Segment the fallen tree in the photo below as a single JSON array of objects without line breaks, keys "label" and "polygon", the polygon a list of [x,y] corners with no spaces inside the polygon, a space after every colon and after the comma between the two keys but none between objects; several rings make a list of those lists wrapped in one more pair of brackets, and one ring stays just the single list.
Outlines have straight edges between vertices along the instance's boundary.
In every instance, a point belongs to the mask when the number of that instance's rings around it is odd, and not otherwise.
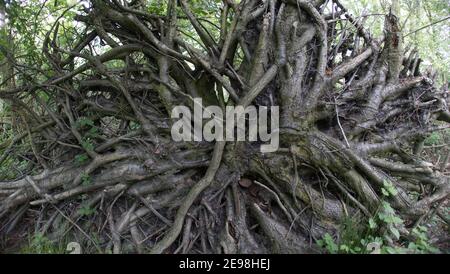
[{"label": "fallen tree", "polygon": [[[46,35],[42,52],[48,60],[52,74],[41,82],[31,69],[18,66],[17,71],[27,80],[19,87],[1,90],[0,98],[16,106],[21,126],[17,135],[1,144],[0,164],[4,165],[21,154],[28,162],[26,171],[15,180],[0,181],[0,213],[2,233],[6,236],[33,210],[41,213],[32,215],[42,226],[39,230],[60,238],[68,232],[79,235],[81,241],[100,250],[110,249],[114,252],[189,253],[308,253],[322,251],[314,243],[328,233],[333,233],[346,218],[369,218],[376,215],[385,200],[405,222],[394,226],[401,237],[411,237],[411,229],[438,207],[450,194],[450,179],[442,173],[445,167],[434,166],[420,157],[424,139],[433,131],[447,129],[450,121],[448,91],[434,87],[433,76],[420,70],[421,61],[413,49],[404,49],[398,19],[394,11],[386,16],[384,37],[374,38],[359,19],[353,17],[338,0],[273,0],[223,1],[217,36],[211,34],[186,0],[169,0],[164,14],[150,13],[142,1],[94,1],[74,18],[86,27],[74,48],[60,48],[58,41],[61,32],[57,21]],[[173,142],[170,133],[172,109],[179,104],[192,107],[193,99],[199,97],[209,105],[280,106],[280,150],[272,153],[260,153],[258,142]],[[181,24],[189,24],[196,37],[185,36]],[[94,53],[92,47],[102,48],[101,54]]]}]

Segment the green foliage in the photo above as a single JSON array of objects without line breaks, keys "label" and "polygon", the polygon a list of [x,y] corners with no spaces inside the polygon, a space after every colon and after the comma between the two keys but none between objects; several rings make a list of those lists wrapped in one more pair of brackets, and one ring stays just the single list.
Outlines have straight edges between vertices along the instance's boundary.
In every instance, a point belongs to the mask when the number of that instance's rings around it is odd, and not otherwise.
[{"label": "green foliage", "polygon": [[[450,45],[448,42],[450,34],[448,30],[448,19],[437,24],[432,24],[447,17],[450,12],[450,6],[447,0],[419,1],[421,0],[399,0],[400,9],[401,27],[403,35],[406,35],[404,45],[409,45],[414,48],[417,48],[419,54],[424,61],[422,67],[422,71],[431,66],[440,73],[439,82],[442,84],[449,82],[450,64],[449,59]],[[389,12],[391,0],[382,0],[378,1],[368,0],[362,0],[358,1],[350,0],[343,0],[342,3],[356,16],[360,16],[364,10],[368,14],[366,24],[375,37],[380,37],[383,33],[385,15]],[[426,26],[429,26],[419,31],[416,30]]]},{"label": "green foliage", "polygon": [[382,189],[382,193],[387,197],[393,195],[391,196],[395,196],[397,195],[397,191],[395,187],[393,186],[391,182],[387,181],[384,181],[383,183],[384,187]]},{"label": "green foliage", "polygon": [[83,140],[81,144],[84,149],[88,151],[93,151],[94,149],[94,144],[93,144],[91,139],[89,138],[87,138]]},{"label": "green foliage", "polygon": [[81,117],[77,119],[76,123],[76,127],[79,129],[89,126],[90,127],[94,127],[94,121],[88,118],[84,117]]},{"label": "green foliage", "polygon": [[411,250],[415,250],[419,253],[437,253],[440,251],[439,250],[431,245],[430,245],[426,232],[427,232],[427,228],[423,226],[418,226],[412,230],[413,235],[416,237],[416,242],[410,242],[407,248]]},{"label": "green foliage", "polygon": [[141,128],[141,125],[140,124],[133,121],[131,121],[129,126],[131,130],[137,130]]},{"label": "green foliage", "polygon": [[92,183],[91,176],[90,178],[89,174],[83,173],[81,179],[82,185],[84,186],[88,186]]},{"label": "green foliage", "polygon": [[97,138],[99,136],[98,129],[97,127],[91,127],[87,133],[86,136],[90,137],[91,138]]},{"label": "green foliage", "polygon": [[76,165],[80,166],[81,165],[85,164],[89,159],[88,155],[84,153],[82,154],[78,154],[80,155],[75,156],[75,161]]},{"label": "green foliage", "polygon": [[81,206],[78,210],[78,214],[80,214],[82,216],[90,216],[97,212],[96,211],[95,209],[85,205]]},{"label": "green foliage", "polygon": [[[378,246],[380,253],[394,254],[401,253],[437,253],[440,251],[431,245],[426,234],[426,228],[421,226],[414,228],[408,236],[403,238],[401,236],[400,229],[403,228],[403,221],[387,201],[382,201],[379,209],[375,215],[367,220],[367,224],[365,221],[361,223],[357,219],[351,218],[345,219],[340,228],[339,242],[337,242],[327,232],[321,240],[317,241],[317,244],[322,247],[328,252],[332,254],[340,253],[351,254],[369,253],[373,250],[367,250],[371,246]],[[385,181],[382,190],[384,196],[388,197],[398,195],[392,183]]]},{"label": "green foliage", "polygon": [[[16,81],[16,85],[26,84],[30,81],[39,80],[45,80],[53,76],[52,69],[46,57],[42,53],[43,44],[45,35],[54,25],[56,19],[60,16],[58,32],[67,34],[57,36],[56,44],[63,48],[69,47],[75,43],[78,38],[79,31],[83,31],[81,26],[77,22],[73,20],[74,16],[78,12],[76,8],[69,10],[68,9],[75,1],[71,0],[48,1],[34,0],[29,0],[25,1],[8,1],[5,11],[6,21],[5,26],[1,28],[0,39],[0,49],[4,48],[13,48],[15,60],[23,65],[31,65],[36,68],[36,75],[32,75],[18,74]],[[0,61],[4,56],[6,51],[0,50]],[[80,0],[76,6],[81,7]],[[63,59],[68,56],[64,53]]]},{"label": "green foliage", "polygon": [[0,180],[11,180],[22,174],[26,171],[29,166],[29,162],[27,160],[14,158],[15,157],[10,157],[5,160],[0,166]]},{"label": "green foliage", "polygon": [[99,137],[99,131],[94,122],[92,119],[85,117],[82,117],[78,118],[75,124],[76,128],[80,130],[85,130],[81,145],[85,150],[89,151],[93,151],[95,146],[94,141],[94,139]]},{"label": "green foliage", "polygon": [[444,131],[435,132],[431,133],[426,139],[425,138],[424,145],[428,146],[432,146],[437,145],[444,144],[450,140],[450,129],[448,129]]},{"label": "green foliage", "polygon": [[[370,245],[375,245],[379,247],[379,252],[382,254],[408,254],[406,253],[420,254],[439,253],[439,250],[431,245],[426,234],[426,228],[421,226],[413,229],[410,236],[413,240],[404,239],[397,244],[393,244],[392,237],[398,240],[400,239],[400,232],[392,224],[403,220],[389,221],[383,221],[370,218],[367,227],[360,227],[354,220],[349,219],[353,224],[352,226],[353,230],[349,227],[341,231],[341,235],[352,234],[355,236],[349,238],[345,236],[341,237],[340,241],[336,242],[330,234],[325,234],[322,239],[317,241],[317,244],[325,249],[328,253],[335,254],[339,253],[348,254],[366,254],[371,252],[373,250],[368,250]],[[382,234],[383,229],[377,229],[381,227],[385,227],[389,227],[389,230]]]},{"label": "green foliage", "polygon": [[25,247],[20,250],[19,253],[28,254],[61,254],[65,252],[64,246],[60,245],[63,243],[57,244],[46,237],[40,233],[36,233],[30,240],[29,238],[29,244]]},{"label": "green foliage", "polygon": [[330,234],[326,233],[323,238],[323,239],[317,241],[317,244],[320,246],[325,247],[328,252],[333,254],[338,253],[339,249],[338,245],[336,244],[334,240]]}]

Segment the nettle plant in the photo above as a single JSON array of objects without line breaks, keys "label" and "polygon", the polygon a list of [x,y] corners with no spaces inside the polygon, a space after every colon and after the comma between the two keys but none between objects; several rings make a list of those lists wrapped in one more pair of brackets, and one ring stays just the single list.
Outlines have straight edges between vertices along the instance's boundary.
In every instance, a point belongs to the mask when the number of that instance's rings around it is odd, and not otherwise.
[{"label": "nettle plant", "polygon": [[427,235],[428,230],[425,226],[419,225],[415,225],[409,232],[405,227],[404,220],[398,216],[389,201],[389,197],[397,196],[398,193],[390,181],[385,181],[384,186],[381,190],[384,198],[381,202],[379,207],[372,217],[362,222],[355,221],[355,219],[348,218],[341,226],[339,236],[337,241],[327,232],[322,239],[318,240],[317,244],[325,249],[329,253],[335,254],[339,253],[348,254],[391,254],[414,253],[438,253],[441,251],[431,245]]}]

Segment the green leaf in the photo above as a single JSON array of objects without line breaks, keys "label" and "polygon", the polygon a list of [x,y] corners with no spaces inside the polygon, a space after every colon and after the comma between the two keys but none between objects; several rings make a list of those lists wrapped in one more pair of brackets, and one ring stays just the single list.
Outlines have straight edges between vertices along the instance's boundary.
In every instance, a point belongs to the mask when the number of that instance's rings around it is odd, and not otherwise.
[{"label": "green leaf", "polygon": [[85,150],[89,151],[93,151],[94,150],[94,146],[90,141],[89,139],[87,140],[82,141],[82,146]]},{"label": "green leaf", "polygon": [[91,177],[87,174],[83,173],[81,178],[82,182],[82,185],[87,186],[91,184]]},{"label": "green leaf", "polygon": [[385,246],[385,251],[389,254],[397,254],[398,252],[396,249],[388,246],[386,248]]},{"label": "green leaf", "polygon": [[370,229],[374,229],[377,228],[377,225],[374,219],[372,218],[370,218],[369,221],[369,225]]},{"label": "green leaf", "polygon": [[[396,196],[398,193],[397,189],[395,187],[392,183],[388,181],[385,181],[383,182],[384,188],[382,189],[383,195],[388,196],[389,196],[389,194],[393,196]],[[386,190],[388,193],[388,195],[385,194]],[[383,189],[385,189],[384,193],[383,190]]]},{"label": "green leaf", "polygon": [[329,252],[333,254],[338,252],[339,251],[339,247],[338,246],[334,241],[330,234],[326,233],[323,238],[323,241],[325,245],[325,247]]},{"label": "green leaf", "polygon": [[400,238],[400,234],[398,230],[398,229],[393,226],[390,226],[389,228],[390,232],[394,235],[397,240]]},{"label": "green leaf", "polygon": [[383,207],[386,214],[394,214],[395,212],[394,210],[388,202],[383,202],[382,205],[383,203]]},{"label": "green leaf", "polygon": [[350,250],[350,248],[346,245],[344,244],[340,246],[340,250],[348,253]]},{"label": "green leaf", "polygon": [[92,126],[90,127],[94,126],[94,121],[88,118],[84,117],[80,117],[76,122],[76,126],[77,128],[81,128],[87,126]]},{"label": "green leaf", "polygon": [[424,226],[419,225],[417,228],[419,229],[419,231],[423,232],[427,232],[428,230],[429,229]]},{"label": "green leaf", "polygon": [[88,131],[87,135],[92,138],[95,138],[99,136],[98,132],[98,128],[97,127],[93,127]]},{"label": "green leaf", "polygon": [[75,157],[75,163],[79,165],[80,165],[84,163],[89,159],[88,155],[84,154],[80,154],[76,156]]},{"label": "green leaf", "polygon": [[393,215],[395,216],[392,216],[392,223],[397,224],[402,224],[403,222],[403,220],[397,216]]},{"label": "green leaf", "polygon": [[324,241],[320,239],[321,240],[318,240],[316,241],[317,245],[321,247],[325,247]]}]

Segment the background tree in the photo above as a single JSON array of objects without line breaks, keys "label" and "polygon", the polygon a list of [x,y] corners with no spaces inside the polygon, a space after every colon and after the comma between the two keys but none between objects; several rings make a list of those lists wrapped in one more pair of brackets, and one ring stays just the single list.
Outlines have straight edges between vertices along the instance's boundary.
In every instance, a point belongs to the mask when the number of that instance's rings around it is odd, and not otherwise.
[{"label": "background tree", "polygon": [[[416,0],[412,1],[408,0],[407,1],[399,0],[401,22],[400,26],[405,40],[405,44],[412,50],[418,54],[423,61],[422,68],[427,69],[434,70],[433,73],[437,73],[436,81],[441,85],[448,84],[449,66],[448,67],[449,51],[449,46],[447,42],[449,39],[449,21],[450,7],[448,1],[420,1]],[[390,1],[341,1],[355,14],[365,15],[360,19],[365,21],[366,24],[371,26],[371,32],[377,36],[381,35],[383,30],[384,14],[388,12]]]}]

